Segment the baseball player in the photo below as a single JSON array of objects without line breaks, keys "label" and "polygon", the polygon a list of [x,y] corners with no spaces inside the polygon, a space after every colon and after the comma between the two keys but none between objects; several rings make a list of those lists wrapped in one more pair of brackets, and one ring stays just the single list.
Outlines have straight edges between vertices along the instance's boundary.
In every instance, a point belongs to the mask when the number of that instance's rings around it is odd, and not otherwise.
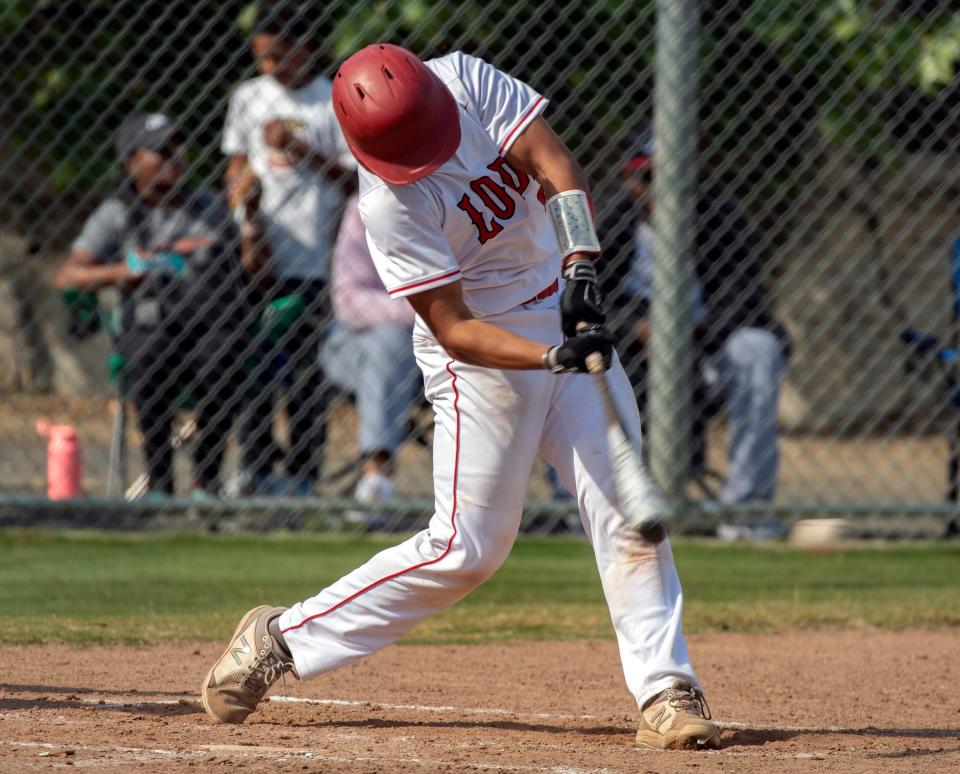
[{"label": "baseball player", "polygon": [[413,346],[436,417],[434,448],[435,513],[426,530],[376,556],[312,598],[288,608],[261,606],[249,611],[202,685],[205,711],[220,721],[241,723],[285,671],[304,680],[353,662],[397,640],[425,617],[452,605],[492,575],[506,558],[518,532],[527,481],[536,454],[541,454],[578,498],[583,526],[593,547],[619,645],[626,681],[642,712],[637,743],[660,748],[718,747],[719,728],[710,718],[681,633],[682,595],[668,540],[653,546],[629,528],[619,510],[606,441],[603,407],[586,367],[586,356],[598,352],[607,360],[611,390],[639,438],[639,417],[627,377],[612,351],[592,261],[600,254],[584,175],[542,116],[548,101],[528,86],[480,60],[458,52],[424,63],[403,48],[379,43],[361,50],[343,64],[334,80],[334,107],[348,144],[360,164],[359,202],[374,262],[391,297],[406,297],[417,313]]}]

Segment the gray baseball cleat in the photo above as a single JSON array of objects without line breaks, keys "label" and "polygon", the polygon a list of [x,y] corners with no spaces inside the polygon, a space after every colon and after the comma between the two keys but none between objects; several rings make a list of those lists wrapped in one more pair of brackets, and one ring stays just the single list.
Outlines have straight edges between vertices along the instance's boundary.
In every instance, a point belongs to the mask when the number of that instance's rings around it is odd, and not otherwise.
[{"label": "gray baseball cleat", "polygon": [[202,704],[208,715],[220,722],[240,724],[255,710],[270,688],[284,673],[289,672],[298,677],[292,660],[277,643],[268,631],[269,622],[287,609],[263,605],[252,609],[241,620],[226,650],[209,671],[201,689]]},{"label": "gray baseball cleat", "polygon": [[720,745],[720,728],[712,719],[702,691],[690,681],[678,679],[668,688],[652,699],[642,710],[640,726],[636,736],[636,743],[641,746],[663,749],[718,749]]}]

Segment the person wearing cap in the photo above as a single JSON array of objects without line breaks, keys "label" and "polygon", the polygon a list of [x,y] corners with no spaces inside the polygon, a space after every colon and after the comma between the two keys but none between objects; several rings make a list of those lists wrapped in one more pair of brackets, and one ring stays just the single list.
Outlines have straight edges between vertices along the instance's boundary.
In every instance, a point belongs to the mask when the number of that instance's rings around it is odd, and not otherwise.
[{"label": "person wearing cap", "polygon": [[125,377],[138,413],[150,493],[173,494],[172,421],[184,394],[196,399],[197,442],[194,446],[194,490],[216,494],[225,445],[242,395],[242,365],[247,346],[244,328],[247,317],[243,280],[244,266],[253,271],[265,259],[255,234],[248,228],[242,238],[222,197],[208,190],[192,190],[185,185],[186,165],[182,133],[167,116],[160,114],[135,114],[122,123],[114,141],[123,176],[119,189],[102,202],[88,219],[56,277],[56,286],[92,293],[111,286],[119,292],[119,327],[116,344],[125,361]]},{"label": "person wearing cap", "polygon": [[[619,644],[624,675],[641,717],[636,743],[659,748],[719,747],[720,728],[712,721],[688,655],[682,630],[682,592],[662,522],[667,507],[639,462],[635,482],[644,517],[631,524],[617,490],[602,399],[590,371],[603,377],[631,437],[639,443],[640,418],[627,377],[614,354],[594,264],[600,253],[586,179],[571,154],[543,117],[548,101],[528,85],[477,58],[458,52],[425,62],[401,47],[374,43],[349,58],[335,75],[334,105],[345,136],[359,163],[359,207],[374,265],[390,296],[407,299],[416,313],[412,345],[434,413],[433,467],[435,510],[426,530],[380,553],[312,597],[286,608],[261,605],[248,612],[201,685],[205,712],[220,722],[241,723],[256,709],[272,684],[287,672],[305,679],[345,666],[396,641],[419,622],[457,602],[491,576],[508,556],[519,530],[530,471],[538,454],[556,468],[565,486],[576,493],[581,519],[592,545]],[[451,679],[446,665],[426,664],[423,680]]]},{"label": "person wearing cap", "polygon": [[[694,321],[697,369],[694,468],[704,468],[704,409],[711,404],[725,404],[729,420],[728,473],[718,498],[725,503],[772,500],[775,495],[779,457],[778,446],[777,408],[789,345],[786,330],[770,311],[764,290],[761,257],[763,237],[738,203],[718,185],[700,185],[696,205],[697,219],[694,262],[695,283],[690,301]],[[635,134],[630,143],[621,174],[627,196],[620,208],[616,208],[600,230],[608,259],[604,272],[604,288],[616,298],[624,360],[642,402],[645,393],[646,347],[651,335],[649,311],[652,302],[653,245],[656,237],[650,221],[653,208],[653,139],[648,131]]]},{"label": "person wearing cap", "polygon": [[[331,103],[332,84],[319,70],[320,54],[314,41],[315,30],[310,17],[295,2],[262,2],[252,30],[251,48],[261,75],[238,85],[231,95],[220,150],[229,157],[226,179],[230,204],[241,214],[251,195],[256,195],[272,258],[260,273],[255,301],[266,317],[261,332],[257,372],[259,388],[242,427],[243,458],[248,490],[310,493],[317,479],[324,441],[322,370],[318,361],[327,308],[325,304],[329,257],[345,189],[351,187],[356,164],[343,140]],[[289,422],[290,448],[285,460],[285,477],[271,474],[278,457],[272,435],[272,416],[280,391],[284,392]]]}]

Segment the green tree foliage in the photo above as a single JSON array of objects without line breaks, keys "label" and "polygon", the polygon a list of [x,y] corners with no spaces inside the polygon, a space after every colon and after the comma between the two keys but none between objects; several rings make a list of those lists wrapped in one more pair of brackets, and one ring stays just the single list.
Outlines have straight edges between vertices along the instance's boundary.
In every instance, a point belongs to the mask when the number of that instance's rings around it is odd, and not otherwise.
[{"label": "green tree foliage", "polygon": [[[956,61],[960,53],[960,16],[946,0],[753,0],[705,0],[703,7],[701,136],[706,169],[734,178],[737,184],[787,201],[812,132],[833,142],[851,143],[882,160],[904,149],[946,149],[958,130]],[[6,0],[0,4],[0,50],[7,65],[0,105],[0,121],[13,143],[52,172],[47,183],[62,192],[101,191],[115,165],[110,138],[117,125],[133,110],[162,110],[177,117],[192,140],[196,178],[215,179],[219,172],[218,140],[230,87],[254,71],[246,40],[258,3],[238,0]],[[552,118],[599,183],[615,179],[623,141],[636,126],[650,122],[654,41],[653,0],[496,0],[492,1],[380,0],[370,3],[310,3],[327,67],[362,45],[382,39],[402,43],[427,56],[456,48],[473,51],[526,79],[553,98]]]},{"label": "green tree foliage", "polygon": [[216,135],[228,85],[239,76],[245,63],[245,41],[235,22],[242,3],[195,0],[146,0],[119,2],[108,0],[6,2],[0,15],[3,61],[14,63],[6,74],[7,88],[0,103],[4,123],[11,128],[15,142],[28,146],[56,168],[52,182],[58,189],[78,185],[97,185],[115,165],[111,135],[124,117],[134,110],[159,110],[178,116],[193,139],[206,144]]},{"label": "green tree foliage", "polygon": [[960,12],[955,4],[941,0],[873,0],[865,3],[852,0],[768,0],[751,2],[743,24],[765,41],[792,73],[816,80],[814,102],[818,109],[818,129],[830,141],[855,144],[861,150],[881,157],[902,150],[948,150],[958,127],[958,84],[956,63],[960,60]]}]

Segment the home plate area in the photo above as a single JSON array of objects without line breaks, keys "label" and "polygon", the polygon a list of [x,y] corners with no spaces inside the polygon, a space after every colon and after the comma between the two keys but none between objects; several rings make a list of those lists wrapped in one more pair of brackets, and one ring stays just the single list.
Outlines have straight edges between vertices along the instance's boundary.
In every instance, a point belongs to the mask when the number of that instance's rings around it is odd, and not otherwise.
[{"label": "home plate area", "polygon": [[196,693],[206,669],[222,650],[221,643],[178,643],[146,647],[37,645],[0,647],[7,669],[0,687],[0,771],[79,767],[111,770],[164,771],[193,766],[201,770],[360,771],[672,772],[677,771],[942,771],[960,769],[960,664],[956,658],[956,631],[826,629],[782,634],[711,634],[690,637],[691,653],[715,717],[724,725],[723,748],[717,752],[666,752],[637,749],[633,743],[638,713],[624,686],[613,641],[532,642],[460,646],[396,646],[353,666],[305,683],[290,679],[242,726],[214,725],[203,712]]}]

